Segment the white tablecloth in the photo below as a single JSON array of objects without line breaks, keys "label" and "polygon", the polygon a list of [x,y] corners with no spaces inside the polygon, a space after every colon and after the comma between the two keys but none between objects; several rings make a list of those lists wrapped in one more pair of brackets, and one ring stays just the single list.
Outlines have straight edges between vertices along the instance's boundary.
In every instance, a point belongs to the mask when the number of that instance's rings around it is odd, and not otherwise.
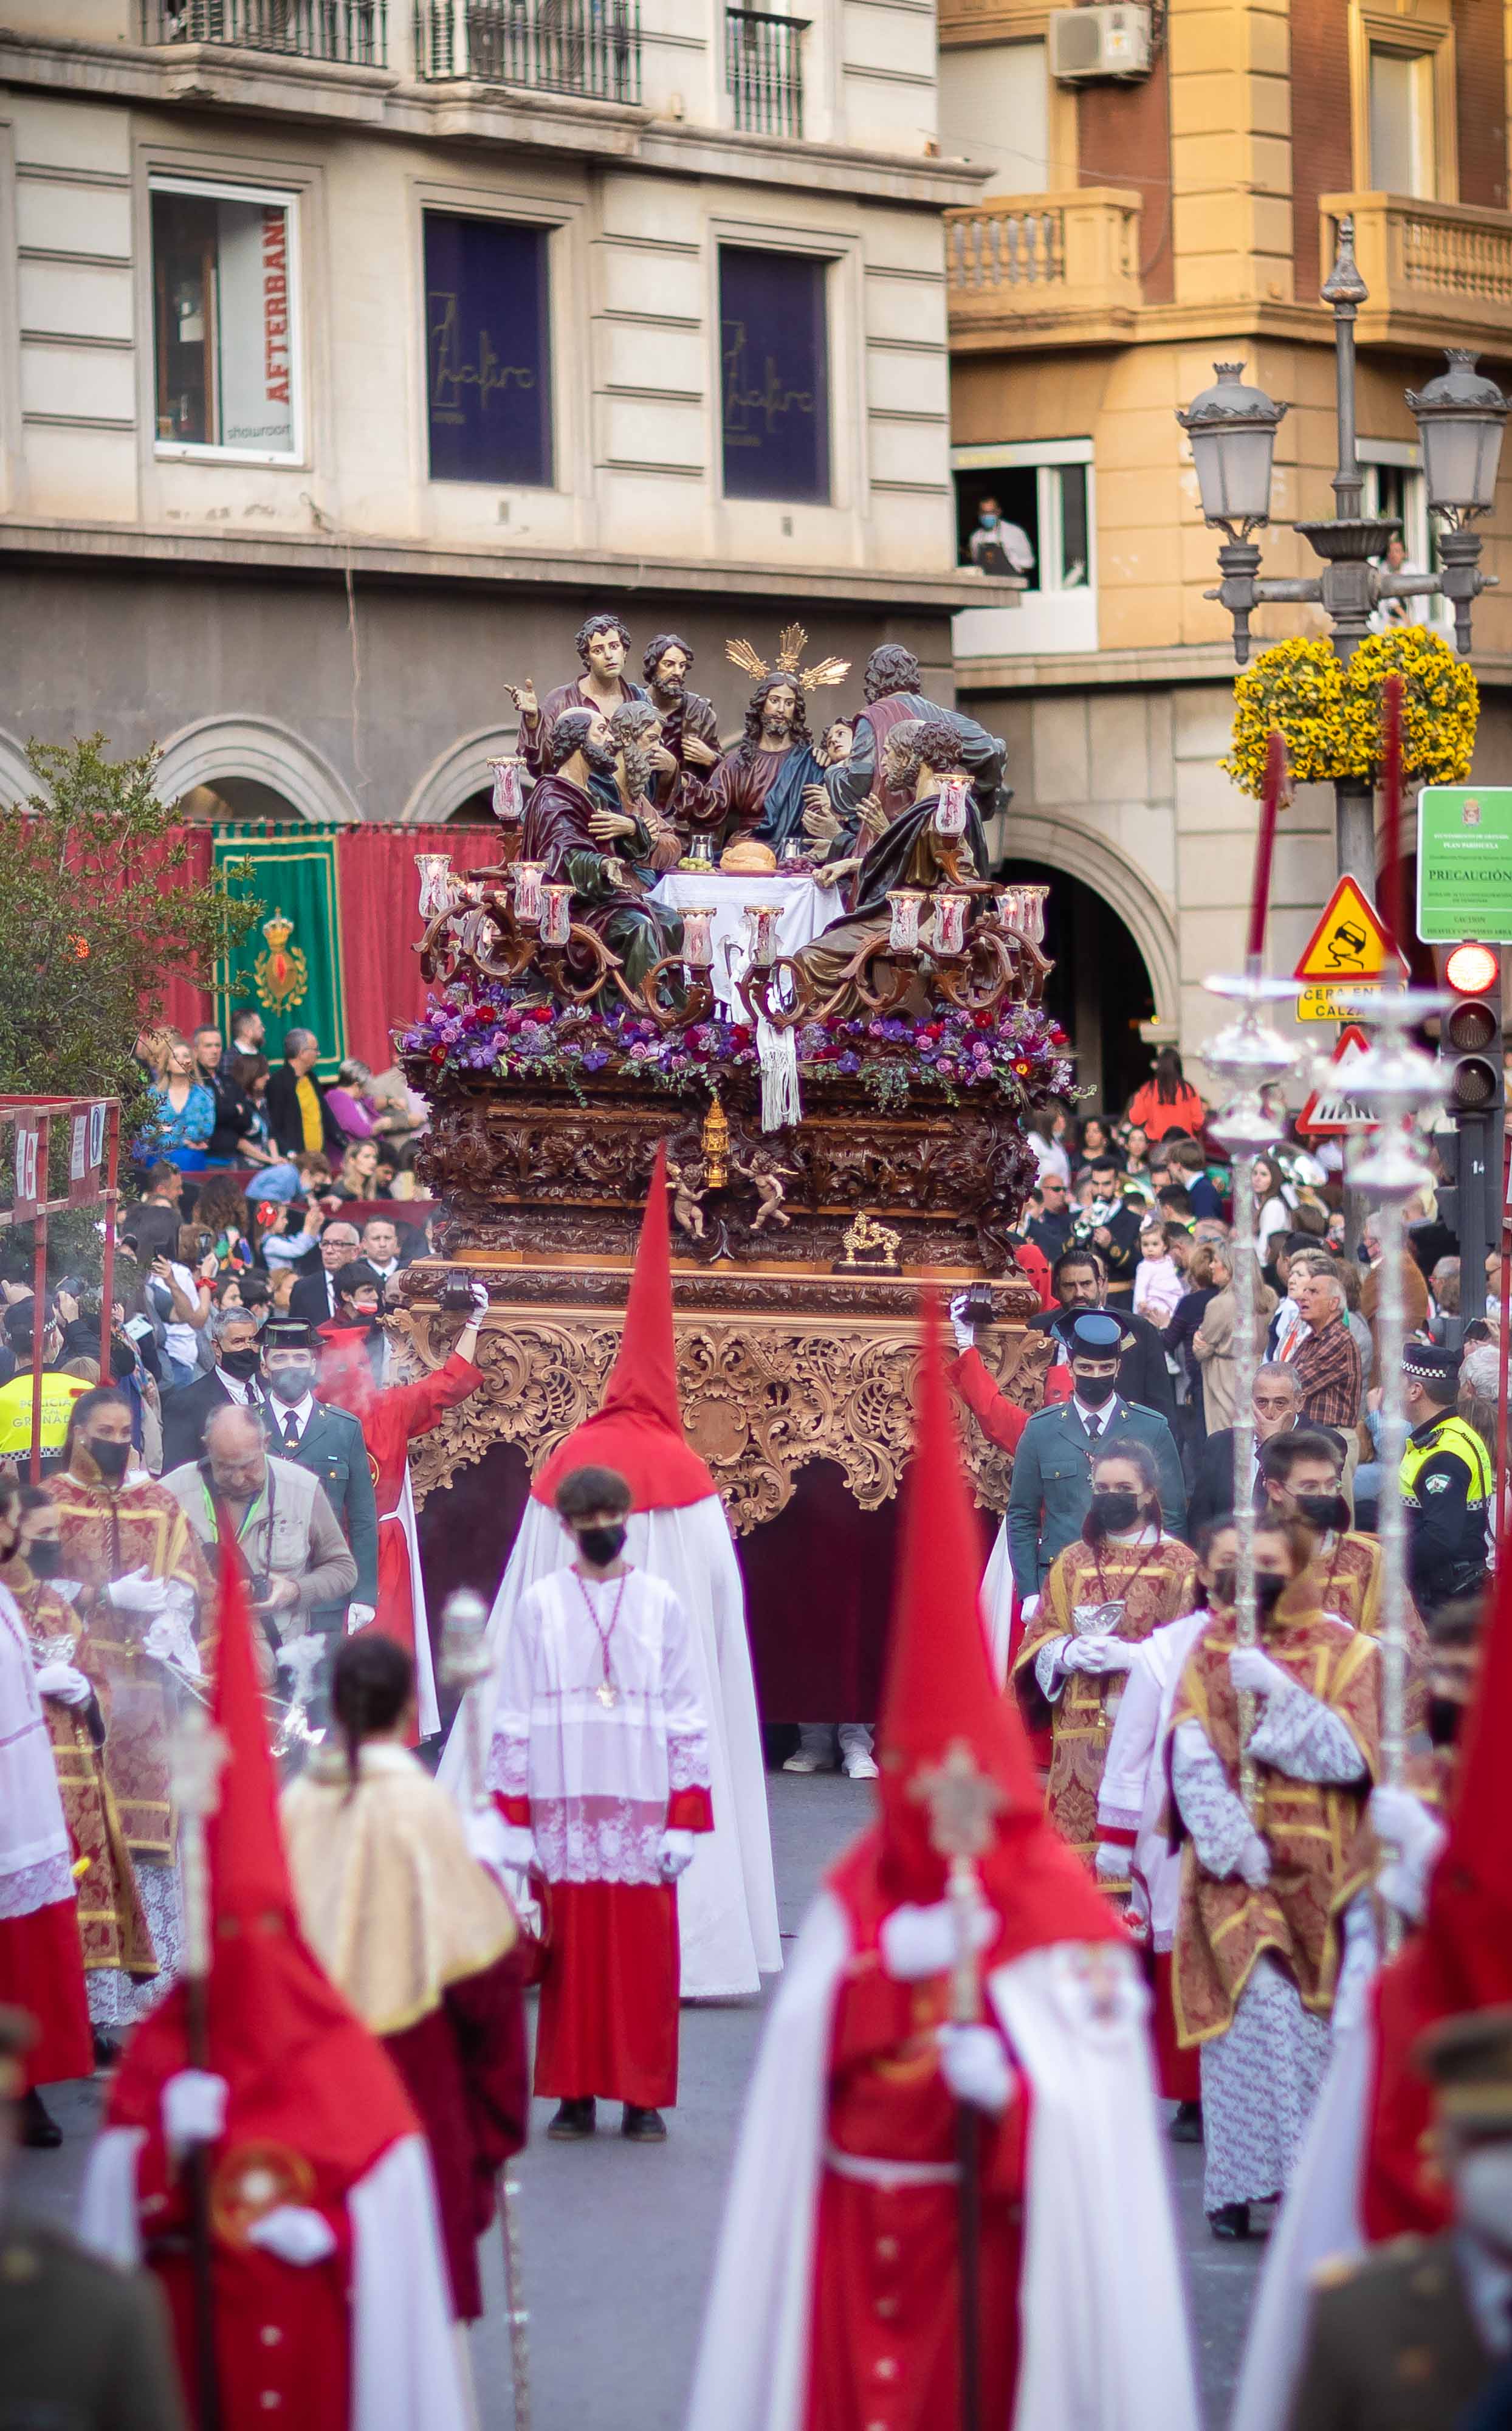
[{"label": "white tablecloth", "polygon": [[664,874],[653,889],[652,899],[680,914],[688,906],[715,906],[711,930],[714,949],[713,982],[721,1004],[740,1010],[729,976],[731,958],[737,970],[744,967],[747,905],[778,903],[781,908],[777,930],[779,953],[791,956],[814,939],[842,909],[835,890],[821,890],[807,873],[761,875],[675,870]]}]

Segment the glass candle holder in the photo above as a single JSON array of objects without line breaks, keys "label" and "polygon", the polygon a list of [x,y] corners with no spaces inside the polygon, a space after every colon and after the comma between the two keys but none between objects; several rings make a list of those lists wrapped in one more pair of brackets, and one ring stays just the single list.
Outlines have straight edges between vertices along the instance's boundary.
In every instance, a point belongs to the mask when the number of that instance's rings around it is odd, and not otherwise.
[{"label": "glass candle holder", "polygon": [[958,956],[965,949],[965,923],[968,898],[963,894],[941,892],[932,897],[934,920],[932,951],[938,956]]},{"label": "glass candle holder", "polygon": [[936,833],[949,837],[957,837],[965,832],[968,814],[969,779],[958,775],[943,778],[933,819],[933,827]]},{"label": "glass candle holder", "polygon": [[542,917],[542,884],[545,864],[535,863],[518,862],[513,866],[514,911],[517,921],[523,926],[534,926]]},{"label": "glass candle holder", "polygon": [[994,898],[997,917],[1004,928],[1017,930],[1020,924],[1021,907],[1019,887],[1009,886],[999,890]]},{"label": "glass candle holder", "polygon": [[518,755],[491,760],[488,764],[493,771],[492,810],[494,816],[503,824],[517,823],[523,816],[523,761]]},{"label": "glass candle holder", "polygon": [[927,897],[920,890],[903,889],[890,892],[887,897],[891,915],[889,945],[892,952],[912,953],[918,951],[920,916]]},{"label": "glass candle holder", "polygon": [[782,906],[775,904],[753,903],[746,906],[747,942],[750,964],[754,967],[769,966],[778,952],[777,929]]},{"label": "glass candle holder", "polygon": [[1048,884],[1037,883],[1022,885],[1017,891],[1020,898],[1020,915],[1018,927],[1028,941],[1037,946],[1043,943],[1045,932],[1045,904],[1050,890]]},{"label": "glass candle holder", "polygon": [[682,959],[689,968],[705,969],[711,967],[713,961],[713,946],[711,924],[714,914],[714,908],[710,906],[686,906],[681,912],[683,933]]},{"label": "glass candle holder", "polygon": [[445,901],[452,869],[452,856],[448,853],[427,852],[414,855],[419,883],[418,910],[422,917],[429,917],[442,908]]},{"label": "glass candle holder", "polygon": [[541,890],[543,906],[540,918],[540,932],[542,944],[552,947],[564,946],[568,941],[571,923],[570,904],[573,890],[569,884],[553,883],[545,885]]}]

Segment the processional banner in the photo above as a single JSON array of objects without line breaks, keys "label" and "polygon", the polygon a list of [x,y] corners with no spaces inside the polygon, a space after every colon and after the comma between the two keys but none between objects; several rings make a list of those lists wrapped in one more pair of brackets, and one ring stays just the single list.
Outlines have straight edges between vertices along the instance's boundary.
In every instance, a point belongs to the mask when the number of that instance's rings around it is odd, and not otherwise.
[{"label": "processional banner", "polygon": [[232,1012],[254,1004],[263,1016],[269,1061],[278,1065],[284,1032],[294,1028],[314,1031],[320,1044],[319,1077],[332,1081],[346,1053],[344,982],[335,830],[322,833],[303,825],[283,834],[261,829],[217,829],[212,847],[213,866],[232,897],[257,903],[260,916],[234,953],[216,966],[215,1015],[227,1039]]}]

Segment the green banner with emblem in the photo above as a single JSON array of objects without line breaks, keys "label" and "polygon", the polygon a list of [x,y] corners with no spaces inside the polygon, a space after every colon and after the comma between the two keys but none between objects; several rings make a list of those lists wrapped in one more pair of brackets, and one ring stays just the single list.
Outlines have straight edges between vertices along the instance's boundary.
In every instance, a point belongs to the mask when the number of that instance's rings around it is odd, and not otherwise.
[{"label": "green banner with emblem", "polygon": [[216,968],[216,1014],[227,1041],[232,1013],[254,1005],[263,1016],[268,1061],[277,1068],[285,1032],[294,1028],[311,1030],[319,1040],[318,1076],[332,1081],[346,1054],[335,835],[302,825],[285,830],[217,829],[212,847],[214,869],[224,877],[229,896],[260,906],[259,918],[233,956]]}]

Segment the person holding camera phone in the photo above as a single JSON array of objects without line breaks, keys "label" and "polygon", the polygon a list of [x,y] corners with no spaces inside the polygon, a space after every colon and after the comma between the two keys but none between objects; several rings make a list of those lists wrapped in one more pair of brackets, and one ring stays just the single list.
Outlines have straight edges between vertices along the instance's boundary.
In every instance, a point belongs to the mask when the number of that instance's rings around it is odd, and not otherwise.
[{"label": "person holding camera phone", "polygon": [[316,1614],[344,1604],[357,1584],[358,1568],[318,1475],[270,1451],[266,1431],[257,1411],[227,1404],[212,1411],[205,1424],[205,1455],[173,1469],[162,1482],[176,1499],[212,1568],[228,1532],[245,1567],[254,1614],[273,1652],[290,1639],[307,1634]]}]

